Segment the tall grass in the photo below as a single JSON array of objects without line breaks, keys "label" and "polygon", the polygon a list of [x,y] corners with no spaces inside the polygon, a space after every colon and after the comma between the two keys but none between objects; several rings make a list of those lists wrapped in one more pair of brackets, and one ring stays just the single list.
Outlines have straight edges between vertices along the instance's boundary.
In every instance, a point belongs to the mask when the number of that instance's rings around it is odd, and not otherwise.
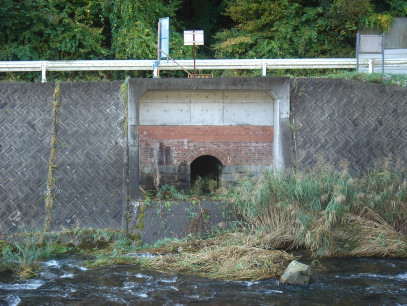
[{"label": "tall grass", "polygon": [[43,260],[55,255],[66,250],[53,244],[40,243],[41,235],[33,233],[26,233],[24,237],[20,237],[16,242],[5,245],[2,249],[0,256],[3,267],[7,267],[11,270],[15,271],[23,278],[27,278],[35,276],[35,271],[40,260]]},{"label": "tall grass", "polygon": [[49,232],[45,233],[39,232],[26,232],[17,234],[8,242],[4,241],[0,241],[0,271],[10,270],[22,278],[27,278],[34,277],[41,261],[51,258],[55,258],[73,253],[88,255],[100,252],[110,253],[117,256],[130,250],[136,246],[139,242],[131,239],[125,233],[118,231],[95,229],[77,228],[56,232]]},{"label": "tall grass", "polygon": [[[232,197],[238,212],[248,226],[256,233],[257,242],[264,247],[270,247],[290,249],[297,248],[308,248],[316,255],[346,255],[350,254],[364,256],[407,256],[407,189],[406,172],[398,172],[383,168],[372,171],[361,177],[352,177],[346,171],[337,172],[327,168],[321,167],[305,173],[276,174],[269,172],[257,181],[247,181],[240,185],[233,193]],[[381,241],[373,242],[370,234],[374,232],[381,237]],[[390,245],[394,247],[389,249]]]}]

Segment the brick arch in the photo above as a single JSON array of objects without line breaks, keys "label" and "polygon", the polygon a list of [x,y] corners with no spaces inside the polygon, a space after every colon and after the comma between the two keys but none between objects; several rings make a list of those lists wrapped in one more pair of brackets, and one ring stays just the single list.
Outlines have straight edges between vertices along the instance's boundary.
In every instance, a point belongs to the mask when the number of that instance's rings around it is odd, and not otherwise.
[{"label": "brick arch", "polygon": [[224,166],[231,163],[230,162],[227,154],[228,153],[215,150],[207,150],[209,149],[199,150],[199,149],[192,152],[188,153],[185,159],[188,165],[190,165],[193,161],[201,156],[203,156],[207,155],[212,156],[218,159],[222,164]]}]

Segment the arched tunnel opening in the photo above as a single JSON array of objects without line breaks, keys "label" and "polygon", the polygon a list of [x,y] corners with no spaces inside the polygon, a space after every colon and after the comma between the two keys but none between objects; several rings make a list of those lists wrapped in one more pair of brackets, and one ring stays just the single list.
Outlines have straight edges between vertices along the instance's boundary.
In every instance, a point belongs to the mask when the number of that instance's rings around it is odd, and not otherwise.
[{"label": "arched tunnel opening", "polygon": [[204,155],[197,158],[192,162],[190,167],[191,179],[191,188],[196,190],[198,192],[205,193],[209,193],[215,191],[220,185],[220,178],[222,171],[223,166],[221,162],[216,158],[212,156],[208,155]]}]

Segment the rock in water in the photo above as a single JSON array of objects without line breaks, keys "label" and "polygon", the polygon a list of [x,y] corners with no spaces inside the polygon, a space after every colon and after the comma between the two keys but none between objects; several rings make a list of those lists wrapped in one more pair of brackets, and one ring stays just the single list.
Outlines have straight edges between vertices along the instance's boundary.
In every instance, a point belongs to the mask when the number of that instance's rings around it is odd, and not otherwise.
[{"label": "rock in water", "polygon": [[280,279],[280,282],[283,283],[297,285],[305,285],[309,283],[310,282],[311,274],[312,274],[310,266],[301,263],[295,260],[288,265]]}]

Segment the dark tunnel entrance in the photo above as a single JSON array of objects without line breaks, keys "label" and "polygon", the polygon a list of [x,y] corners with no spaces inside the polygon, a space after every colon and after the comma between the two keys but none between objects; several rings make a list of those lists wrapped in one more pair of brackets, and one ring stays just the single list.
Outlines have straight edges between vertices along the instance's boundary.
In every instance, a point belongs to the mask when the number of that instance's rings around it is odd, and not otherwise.
[{"label": "dark tunnel entrance", "polygon": [[212,192],[219,187],[220,177],[222,170],[222,163],[216,158],[212,156],[208,155],[204,155],[195,159],[191,164],[190,168],[191,172],[191,187],[199,189],[199,191],[206,193]]}]

